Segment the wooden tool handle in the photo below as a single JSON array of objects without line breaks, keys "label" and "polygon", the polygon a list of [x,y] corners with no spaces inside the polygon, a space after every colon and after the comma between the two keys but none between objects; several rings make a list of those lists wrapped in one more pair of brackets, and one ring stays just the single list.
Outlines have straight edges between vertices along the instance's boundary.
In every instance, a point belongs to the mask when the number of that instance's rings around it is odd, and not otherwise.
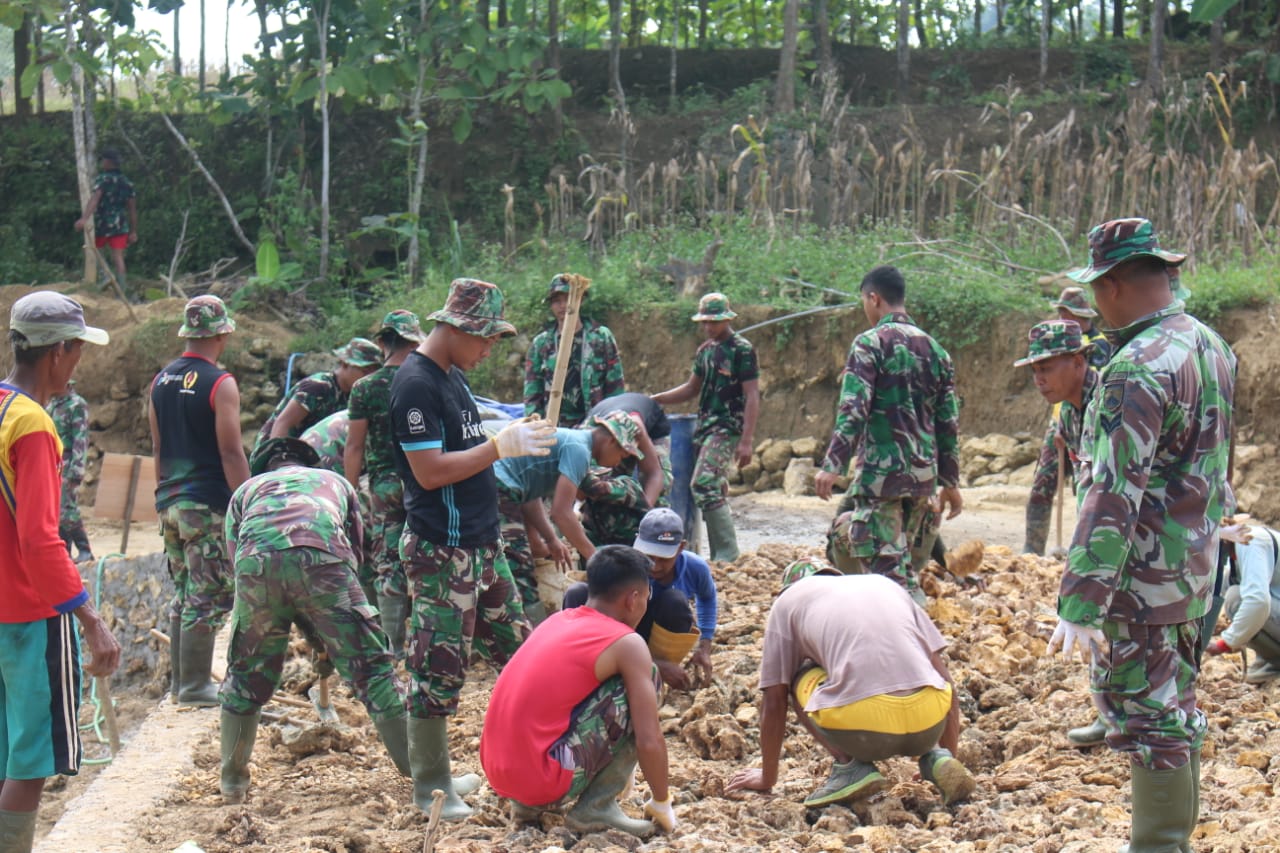
[{"label": "wooden tool handle", "polygon": [[572,343],[578,320],[581,301],[591,283],[590,279],[574,274],[568,274],[570,287],[565,318],[561,329],[556,356],[556,364],[548,400],[546,419],[553,426],[557,426],[563,397],[563,390],[572,351]]},{"label": "wooden tool handle", "polygon": [[1063,547],[1063,506],[1065,501],[1066,481],[1066,447],[1060,447],[1058,457],[1058,491],[1056,505],[1056,546],[1060,552]]}]

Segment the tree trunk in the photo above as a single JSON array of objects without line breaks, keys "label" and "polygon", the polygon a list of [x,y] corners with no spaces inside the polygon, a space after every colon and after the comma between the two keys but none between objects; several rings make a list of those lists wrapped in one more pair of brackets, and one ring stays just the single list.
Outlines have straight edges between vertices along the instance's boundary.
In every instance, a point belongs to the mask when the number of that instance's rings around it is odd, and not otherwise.
[{"label": "tree trunk", "polygon": [[172,12],[173,16],[173,48],[174,74],[179,77],[182,75],[182,71],[180,41],[180,7],[175,7]]},{"label": "tree trunk", "polygon": [[499,0],[497,12],[497,24],[500,29],[505,28],[509,25],[509,17],[508,4],[507,0]]},{"label": "tree trunk", "polygon": [[981,0],[974,0],[974,14],[973,18],[975,35],[980,35],[982,31],[982,25],[981,21],[982,17],[983,7]]},{"label": "tree trunk", "polygon": [[786,0],[783,13],[784,32],[780,55],[780,62],[775,91],[774,108],[776,112],[785,114],[795,112],[795,91],[798,43],[798,10],[799,0]]},{"label": "tree trunk", "polygon": [[622,0],[609,0],[611,44],[609,57],[610,87],[620,128],[619,165],[620,186],[625,190],[629,188],[628,177],[628,154],[630,130],[630,119],[620,75],[620,54],[622,43]]},{"label": "tree trunk", "polygon": [[680,31],[680,3],[673,3],[673,29],[671,41],[669,76],[669,112],[674,113],[677,107],[678,63],[678,39]]},{"label": "tree trunk", "polygon": [[200,0],[199,6],[200,22],[200,34],[198,80],[198,88],[202,93],[206,86],[206,5],[205,0]]},{"label": "tree trunk", "polygon": [[1042,8],[1040,32],[1039,57],[1039,82],[1042,89],[1046,87],[1048,68],[1049,44],[1052,10],[1052,0],[1042,0]]},{"label": "tree trunk", "polygon": [[1126,4],[1126,0],[1113,0],[1112,29],[1112,37],[1115,39],[1123,39],[1125,35],[1124,13]]},{"label": "tree trunk", "polygon": [[1139,26],[1139,35],[1143,37],[1148,36],[1152,12],[1150,0],[1137,0],[1137,14]]},{"label": "tree trunk", "polygon": [[330,122],[328,98],[327,43],[329,15],[331,8],[331,0],[325,0],[321,14],[317,22],[317,28],[319,40],[319,98],[321,117],[322,145],[321,206],[319,264],[318,277],[327,284],[329,264],[330,244],[329,226],[330,222]]},{"label": "tree trunk", "polygon": [[699,21],[698,22],[698,48],[706,48],[707,44],[707,35],[709,23],[709,0],[698,0]]},{"label": "tree trunk", "polygon": [[[548,56],[548,64],[558,79],[561,69],[559,31],[559,0],[548,0],[547,8]],[[563,108],[561,100],[556,99],[553,109],[553,119],[554,131],[557,138],[561,135],[563,128]]]},{"label": "tree trunk", "polygon": [[[77,184],[81,210],[86,209],[92,193],[93,159],[93,138],[96,134],[91,131],[93,115],[91,110],[86,110],[84,101],[85,75],[83,67],[70,56],[71,47],[78,44],[74,14],[79,7],[70,3],[66,12],[65,26],[66,34],[63,58],[72,65],[72,77],[70,89],[74,147],[77,173]],[[96,282],[97,268],[93,229],[91,223],[83,230],[84,265],[82,282],[91,285]]]},{"label": "tree trunk", "polygon": [[1213,71],[1223,66],[1224,29],[1223,19],[1220,15],[1211,22],[1210,31],[1210,66]]},{"label": "tree trunk", "polygon": [[[640,47],[645,14],[641,4],[641,0],[629,0],[628,12],[629,16],[627,36],[627,47],[635,48]],[[675,44],[675,37],[678,37],[679,27],[675,26],[673,36],[673,44]],[[674,16],[678,16],[677,9]]]},{"label": "tree trunk", "polygon": [[489,0],[477,0],[476,5],[476,14],[482,25],[487,31],[490,27],[490,5]]},{"label": "tree trunk", "polygon": [[829,0],[813,0],[814,36],[818,50],[818,74],[820,78],[832,71],[834,66],[829,19]]},{"label": "tree trunk", "polygon": [[750,21],[752,33],[752,47],[759,47],[762,39],[760,25],[758,4],[759,0],[750,0],[749,10],[750,14]]},{"label": "tree trunk", "polygon": [[[428,157],[428,135],[426,129],[418,129],[421,120],[426,77],[431,57],[419,51],[418,56],[418,71],[410,114],[410,125],[420,135],[416,161],[410,187],[409,210],[414,227],[409,240],[406,276],[412,288],[421,285],[420,246],[419,242],[422,201]],[[428,11],[432,0],[419,0],[419,26],[414,38],[427,31]]]},{"label": "tree trunk", "polygon": [[224,84],[230,80],[231,74],[229,38],[229,34],[231,18],[231,5],[229,2],[224,19],[224,66],[222,80]]},{"label": "tree trunk", "polygon": [[909,94],[910,76],[910,52],[908,35],[909,29],[910,7],[910,0],[899,0],[897,10],[896,34],[897,50],[897,86],[900,103],[906,103]]},{"label": "tree trunk", "polygon": [[996,28],[997,34],[1002,36],[1004,33],[1004,13],[1006,0],[996,0]]},{"label": "tree trunk", "polygon": [[23,96],[21,81],[24,73],[31,63],[31,49],[34,20],[32,14],[24,14],[21,25],[14,33],[13,40],[14,64],[15,116],[20,117],[30,116],[32,112],[32,101],[30,96]]},{"label": "tree trunk", "polygon": [[1107,13],[1106,4],[1107,0],[1099,0],[1098,39],[1104,38],[1107,31]]},{"label": "tree trunk", "polygon": [[1147,77],[1147,83],[1153,94],[1158,98],[1163,94],[1163,63],[1166,15],[1167,11],[1165,0],[1155,0],[1151,5],[1150,32],[1150,54]]},{"label": "tree trunk", "polygon": [[928,41],[927,32],[925,26],[925,18],[922,6],[922,0],[914,0],[914,12],[915,26],[920,48],[928,48]]}]

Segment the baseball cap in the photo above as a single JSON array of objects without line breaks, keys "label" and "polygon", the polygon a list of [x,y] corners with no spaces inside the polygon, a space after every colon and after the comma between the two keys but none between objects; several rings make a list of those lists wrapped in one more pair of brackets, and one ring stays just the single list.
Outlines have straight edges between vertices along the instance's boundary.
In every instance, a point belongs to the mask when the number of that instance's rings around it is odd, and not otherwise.
[{"label": "baseball cap", "polygon": [[685,525],[679,514],[669,508],[659,507],[646,513],[641,522],[633,546],[637,550],[651,557],[668,558],[676,554],[684,540]]},{"label": "baseball cap", "polygon": [[20,333],[26,338],[29,346],[38,347],[73,340],[79,340],[100,345],[109,344],[109,334],[102,329],[85,325],[83,308],[77,301],[60,293],[52,291],[39,291],[20,298],[11,306],[10,329]]}]

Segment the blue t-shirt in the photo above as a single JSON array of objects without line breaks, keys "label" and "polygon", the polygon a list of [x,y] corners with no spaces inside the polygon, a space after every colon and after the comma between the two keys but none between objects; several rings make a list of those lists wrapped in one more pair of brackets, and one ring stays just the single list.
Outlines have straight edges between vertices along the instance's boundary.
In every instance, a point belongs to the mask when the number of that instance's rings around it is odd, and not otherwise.
[{"label": "blue t-shirt", "polygon": [[672,583],[663,585],[651,580],[650,584],[655,594],[669,588],[673,587],[685,594],[686,598],[695,602],[696,610],[696,621],[702,638],[709,639],[713,638],[717,625],[718,607],[716,586],[712,577],[709,564],[699,556],[686,550],[681,552],[676,561]]},{"label": "blue t-shirt", "polygon": [[557,428],[556,443],[548,456],[529,456],[499,459],[493,467],[497,477],[513,494],[519,503],[553,497],[559,477],[564,476],[576,485],[581,484],[591,466],[592,429]]}]

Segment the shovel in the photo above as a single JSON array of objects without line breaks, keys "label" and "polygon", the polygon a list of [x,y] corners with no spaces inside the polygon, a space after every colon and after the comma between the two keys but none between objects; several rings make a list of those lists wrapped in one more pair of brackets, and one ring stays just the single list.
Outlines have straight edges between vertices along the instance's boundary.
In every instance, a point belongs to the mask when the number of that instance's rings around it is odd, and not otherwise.
[{"label": "shovel", "polygon": [[[331,703],[329,685],[329,676],[322,676],[308,691],[308,696],[312,702],[320,722],[326,724],[336,724],[340,722],[339,717]],[[327,660],[327,654],[321,654],[317,662]]]}]

